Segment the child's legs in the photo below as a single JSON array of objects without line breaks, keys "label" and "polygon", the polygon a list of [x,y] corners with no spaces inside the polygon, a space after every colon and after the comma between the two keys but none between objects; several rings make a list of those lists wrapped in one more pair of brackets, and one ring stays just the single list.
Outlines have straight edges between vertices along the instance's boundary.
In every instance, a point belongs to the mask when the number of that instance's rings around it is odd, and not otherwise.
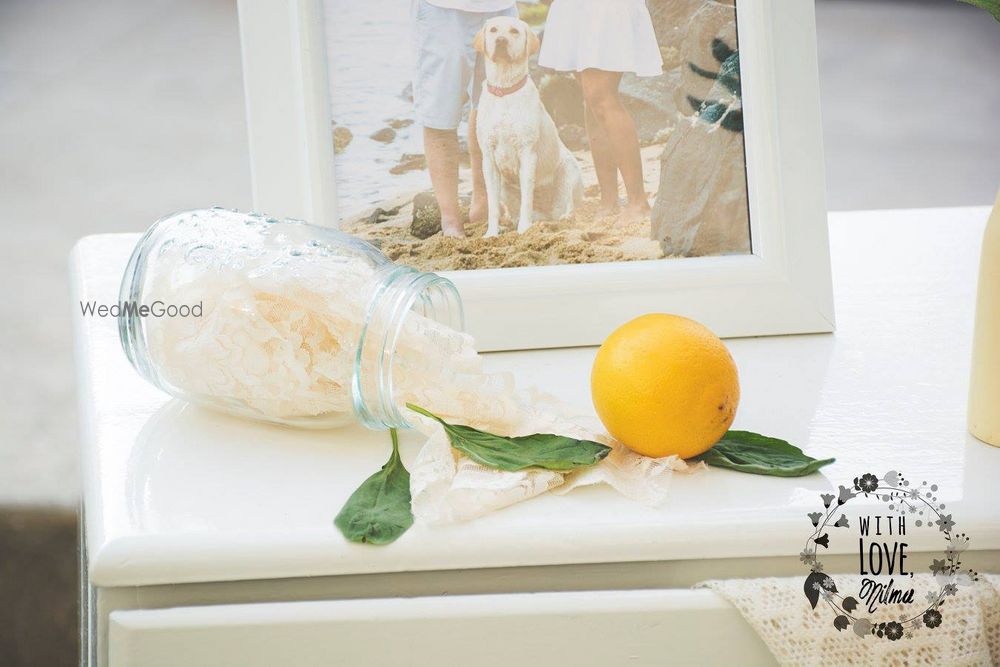
[{"label": "child's legs", "polygon": [[464,227],[461,218],[458,200],[458,192],[459,144],[456,130],[442,130],[425,127],[423,131],[424,148],[433,191],[440,209],[442,230],[446,236],[464,236]]},{"label": "child's legs", "polygon": [[432,186],[441,212],[442,229],[447,236],[464,236],[464,227],[459,210],[458,197],[459,142],[457,132],[473,74],[465,43],[472,40],[467,33],[464,11],[436,7],[425,0],[417,0],[414,9],[413,28],[416,68],[413,86],[416,121],[423,126],[424,147]]},{"label": "child's legs", "polygon": [[641,210],[649,209],[644,186],[640,148],[635,125],[631,116],[622,104],[618,94],[618,87],[623,73],[592,69],[588,69],[579,74],[587,107],[596,121],[605,131],[618,167],[622,175],[628,196],[630,208]]},{"label": "child's legs", "polygon": [[483,156],[477,135],[477,109],[472,109],[469,114],[468,125],[468,144],[471,170],[472,174],[472,191],[469,214],[470,222],[480,222],[486,219],[487,209],[486,194],[483,167]]}]

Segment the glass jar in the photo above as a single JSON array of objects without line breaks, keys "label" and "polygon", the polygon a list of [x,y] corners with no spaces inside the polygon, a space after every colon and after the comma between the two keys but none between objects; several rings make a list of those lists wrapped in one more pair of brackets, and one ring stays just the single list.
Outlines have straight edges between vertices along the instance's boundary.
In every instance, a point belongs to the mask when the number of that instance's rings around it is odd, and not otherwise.
[{"label": "glass jar", "polygon": [[228,413],[287,425],[321,428],[337,426],[356,419],[370,428],[407,427],[405,402],[443,409],[456,374],[475,372],[478,359],[471,340],[464,332],[463,308],[456,287],[445,278],[392,263],[373,246],[343,233],[295,220],[284,220],[216,208],[179,213],[157,221],[137,243],[122,280],[120,295],[123,310],[118,322],[121,341],[130,362],[145,379],[173,396]]}]

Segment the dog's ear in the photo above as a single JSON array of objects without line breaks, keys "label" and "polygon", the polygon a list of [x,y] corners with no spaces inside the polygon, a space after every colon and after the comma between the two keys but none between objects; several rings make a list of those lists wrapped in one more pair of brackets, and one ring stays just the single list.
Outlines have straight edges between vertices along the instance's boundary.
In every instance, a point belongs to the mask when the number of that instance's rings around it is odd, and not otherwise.
[{"label": "dog's ear", "polygon": [[485,55],[485,26],[476,33],[473,42],[473,47],[476,51]]},{"label": "dog's ear", "polygon": [[533,30],[526,25],[527,37],[526,47],[527,55],[529,58],[533,55],[539,52],[541,43],[539,38]]}]

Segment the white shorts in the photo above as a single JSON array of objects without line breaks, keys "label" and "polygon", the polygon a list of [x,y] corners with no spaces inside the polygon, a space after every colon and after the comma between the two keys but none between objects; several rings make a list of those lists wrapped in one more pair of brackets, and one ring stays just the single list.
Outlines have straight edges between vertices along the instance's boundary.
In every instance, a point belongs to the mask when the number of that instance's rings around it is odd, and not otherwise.
[{"label": "white shorts", "polygon": [[459,128],[466,103],[472,100],[474,108],[485,77],[481,56],[473,48],[474,37],[488,19],[498,16],[517,16],[517,8],[512,4],[508,9],[492,12],[474,12],[437,7],[426,0],[413,0],[412,7],[413,40],[415,51],[415,70],[413,89],[416,122],[425,127],[446,130]]}]

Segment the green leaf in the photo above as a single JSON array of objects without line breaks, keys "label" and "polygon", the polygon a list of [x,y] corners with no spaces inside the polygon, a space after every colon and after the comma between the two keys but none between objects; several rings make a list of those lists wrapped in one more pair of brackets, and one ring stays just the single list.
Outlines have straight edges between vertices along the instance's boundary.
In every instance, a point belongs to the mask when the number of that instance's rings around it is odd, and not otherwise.
[{"label": "green leaf", "polygon": [[410,476],[399,456],[397,431],[391,428],[392,453],[388,461],[378,472],[366,479],[350,497],[333,522],[348,541],[381,545],[393,542],[410,528],[414,521],[411,509]]},{"label": "green leaf", "polygon": [[985,10],[991,14],[997,21],[1000,21],[1000,0],[958,0],[961,2],[975,6]]},{"label": "green leaf", "polygon": [[532,467],[536,467],[558,471],[566,471],[595,464],[607,456],[612,448],[600,443],[551,434],[538,434],[516,437],[503,437],[467,426],[449,424],[439,417],[415,405],[406,404],[411,410],[438,421],[444,428],[453,447],[463,452],[472,459],[486,466],[506,471],[517,471]]},{"label": "green leaf", "polygon": [[720,126],[725,129],[734,132],[742,132],[744,128],[743,118],[743,114],[742,110],[735,110],[728,113],[723,117],[720,123]]},{"label": "green leaf", "polygon": [[710,124],[714,124],[724,117],[728,110],[728,106],[721,102],[712,102],[702,101],[689,95],[688,100],[692,107],[698,111],[700,119],[705,122]]},{"label": "green leaf", "polygon": [[711,45],[711,49],[713,56],[719,63],[723,62],[736,52],[723,40],[719,38],[713,38]]},{"label": "green leaf", "polygon": [[719,72],[714,72],[705,69],[692,62],[688,62],[689,69],[696,74],[704,78],[712,80],[717,80],[719,76]]},{"label": "green leaf", "polygon": [[773,438],[746,431],[728,431],[718,443],[705,453],[694,458],[713,466],[728,468],[747,473],[786,477],[794,477],[807,475],[830,463],[835,462],[833,458],[818,460],[804,454],[802,450],[781,439]]},{"label": "green leaf", "polygon": [[717,81],[717,83],[723,86],[732,94],[738,96],[740,95],[740,82],[738,68],[735,75],[722,72],[712,72],[701,67],[690,61],[688,64],[690,70],[696,74],[704,78]]},{"label": "green leaf", "polygon": [[724,86],[733,95],[737,97],[741,97],[740,73],[740,66],[739,53],[735,50],[720,66],[720,70],[718,79],[718,83]]},{"label": "green leaf", "polygon": [[[692,72],[709,79],[714,79],[715,83],[709,93],[709,97],[721,97],[727,93],[738,98],[741,97],[739,53],[728,48],[723,41],[717,40],[712,49],[720,56],[728,54],[720,64],[720,72],[714,73],[689,61],[688,65]],[[743,114],[740,108],[732,109],[725,102],[705,100],[688,95],[687,102],[705,123],[718,124],[729,132],[743,132]]]}]

